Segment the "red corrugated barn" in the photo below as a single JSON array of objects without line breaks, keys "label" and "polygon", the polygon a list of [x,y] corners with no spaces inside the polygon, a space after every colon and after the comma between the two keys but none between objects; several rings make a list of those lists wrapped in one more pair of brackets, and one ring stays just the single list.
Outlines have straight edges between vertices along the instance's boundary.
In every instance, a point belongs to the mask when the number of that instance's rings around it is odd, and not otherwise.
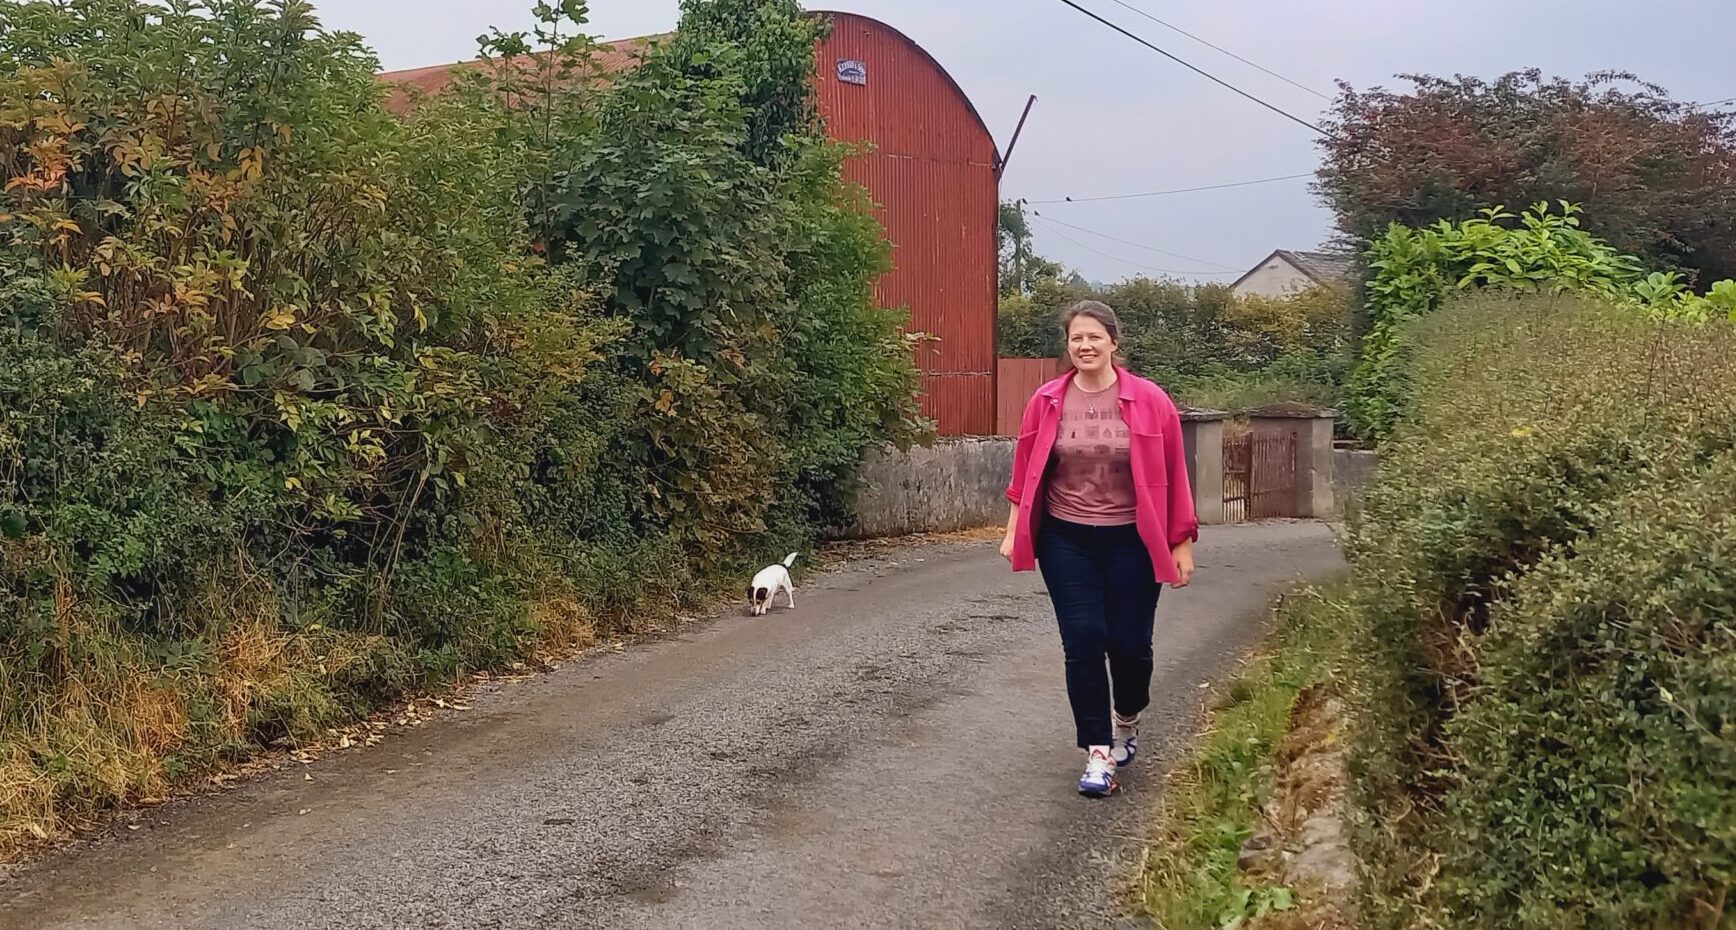
[{"label": "red corrugated barn", "polygon": [[[832,12],[832,33],[816,48],[818,105],[831,135],[841,141],[870,143],[874,150],[849,162],[846,176],[866,187],[880,206],[878,215],[893,246],[893,268],[878,284],[877,293],[883,305],[910,309],[910,329],[935,337],[919,350],[917,361],[923,375],[923,409],[945,435],[993,435],[996,427],[996,242],[999,156],[993,137],[969,99],[940,64],[906,35],[883,23],[855,14]],[[448,81],[453,65],[382,74],[382,79],[437,93]],[[610,64],[624,68],[646,39],[618,41],[605,53]]]},{"label": "red corrugated barn", "polygon": [[833,30],[818,46],[818,99],[831,136],[843,141],[873,143],[874,151],[849,163],[846,175],[867,187],[880,207],[879,216],[893,245],[894,269],[879,282],[878,293],[884,305],[910,308],[912,329],[938,338],[917,354],[924,379],[924,409],[944,435],[993,435],[995,427],[998,171],[999,157],[993,137],[967,96],[939,63],[912,40],[886,24],[854,14],[832,13]]}]

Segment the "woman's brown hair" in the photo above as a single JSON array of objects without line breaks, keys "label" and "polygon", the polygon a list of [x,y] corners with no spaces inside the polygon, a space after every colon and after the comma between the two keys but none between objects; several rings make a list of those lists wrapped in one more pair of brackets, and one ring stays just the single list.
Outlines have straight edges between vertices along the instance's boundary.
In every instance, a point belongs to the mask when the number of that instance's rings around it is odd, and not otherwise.
[{"label": "woman's brown hair", "polygon": [[1121,337],[1119,320],[1113,309],[1101,301],[1087,299],[1078,301],[1065,307],[1061,315],[1063,343],[1069,338],[1072,323],[1081,316],[1095,320],[1103,325],[1112,341],[1119,345]]}]

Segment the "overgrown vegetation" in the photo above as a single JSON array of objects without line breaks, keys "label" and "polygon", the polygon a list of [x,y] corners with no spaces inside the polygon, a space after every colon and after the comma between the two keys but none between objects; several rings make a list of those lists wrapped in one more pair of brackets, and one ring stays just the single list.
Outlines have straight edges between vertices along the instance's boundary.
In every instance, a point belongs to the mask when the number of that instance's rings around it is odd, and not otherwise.
[{"label": "overgrown vegetation", "polygon": [[1126,332],[1121,352],[1131,369],[1158,382],[1182,402],[1239,413],[1268,404],[1291,402],[1333,406],[1351,368],[1351,297],[1348,289],[1320,285],[1284,298],[1237,298],[1227,286],[1135,277],[1105,288],[1095,288],[1057,264],[1034,254],[1021,209],[1014,203],[1002,208],[1002,288],[999,307],[1000,353],[1009,357],[1060,357],[1065,353],[1059,323],[1062,309],[1080,299],[1099,299],[1115,309]]},{"label": "overgrown vegetation", "polygon": [[847,472],[868,444],[917,436],[914,369],[895,314],[873,306],[870,288],[888,250],[815,121],[807,83],[818,22],[787,0],[687,0],[681,32],[633,70],[600,81],[578,0],[539,6],[535,32],[488,39],[496,63],[399,121],[382,109],[375,61],[355,36],[323,32],[302,0],[0,2],[0,848],[46,835],[273,743],[303,741],[402,693],[551,646],[573,645],[669,604],[702,595],[710,579],[844,516]]},{"label": "overgrown vegetation", "polygon": [[1411,324],[1415,391],[1384,458],[1353,546],[1357,729],[1353,768],[1360,815],[1356,830],[1368,880],[1365,910],[1374,927],[1728,927],[1733,922],[1730,895],[1736,876],[1736,746],[1728,737],[1736,711],[1736,565],[1731,565],[1736,491],[1736,325],[1637,315],[1622,301],[1485,294]]},{"label": "overgrown vegetation", "polygon": [[1341,654],[1345,625],[1340,588],[1300,591],[1281,603],[1278,625],[1261,654],[1250,661],[1220,697],[1206,734],[1189,760],[1167,779],[1159,819],[1138,879],[1138,909],[1165,930],[1238,927],[1248,918],[1295,904],[1289,888],[1246,887],[1238,877],[1238,860],[1243,844],[1255,831],[1274,786],[1274,756],[1288,726],[1292,708],[1303,689],[1332,675],[1333,664]]}]

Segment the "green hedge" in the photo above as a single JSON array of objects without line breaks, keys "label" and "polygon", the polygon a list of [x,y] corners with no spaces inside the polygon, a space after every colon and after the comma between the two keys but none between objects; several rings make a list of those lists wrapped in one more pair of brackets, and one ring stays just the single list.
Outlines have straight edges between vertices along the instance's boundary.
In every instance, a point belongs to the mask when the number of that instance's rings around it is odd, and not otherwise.
[{"label": "green hedge", "polygon": [[1037,280],[1028,294],[1002,294],[998,318],[1000,350],[1004,356],[1061,357],[1065,354],[1059,318],[1067,305],[1086,298],[1101,300],[1115,309],[1125,331],[1120,352],[1129,368],[1160,383],[1181,402],[1238,413],[1280,402],[1301,402],[1333,407],[1352,366],[1351,293],[1339,287],[1313,287],[1282,298],[1237,298],[1223,284],[1194,285],[1135,277],[1102,289],[1046,276]]},{"label": "green hedge", "polygon": [[1727,925],[1725,897],[1736,877],[1736,749],[1729,730],[1736,711],[1736,536],[1731,535],[1732,468],[1736,466],[1736,333],[1730,325],[1638,320],[1626,306],[1547,298],[1506,299],[1489,295],[1451,306],[1409,331],[1415,349],[1412,412],[1384,452],[1380,475],[1354,539],[1358,725],[1353,763],[1359,812],[1356,834],[1368,870],[1367,912],[1376,927],[1666,927]]},{"label": "green hedge", "polygon": [[1736,281],[1715,282],[1704,296],[1692,293],[1676,273],[1646,273],[1638,261],[1581,229],[1578,206],[1562,202],[1558,211],[1543,202],[1518,215],[1498,206],[1482,211],[1482,216],[1455,224],[1444,220],[1423,229],[1395,224],[1368,246],[1365,258],[1372,275],[1364,287],[1368,327],[1362,338],[1360,356],[1346,389],[1344,408],[1352,431],[1365,440],[1386,440],[1406,415],[1411,389],[1411,323],[1430,314],[1457,293],[1477,289],[1596,298],[1629,305],[1634,315],[1699,322],[1715,319],[1736,320]]}]

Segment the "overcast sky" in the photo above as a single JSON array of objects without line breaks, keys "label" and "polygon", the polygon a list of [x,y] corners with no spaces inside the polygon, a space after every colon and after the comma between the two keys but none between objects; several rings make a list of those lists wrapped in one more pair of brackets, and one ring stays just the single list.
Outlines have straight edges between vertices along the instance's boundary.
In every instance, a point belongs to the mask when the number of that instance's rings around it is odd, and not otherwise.
[{"label": "overcast sky", "polygon": [[[1033,200],[1122,194],[1229,183],[1312,171],[1319,160],[1312,133],[1100,26],[1054,0],[833,0],[829,7],[876,17],[903,31],[931,52],[970,95],[1004,150],[1028,94],[1040,99],[1003,180],[1003,197]],[[1081,0],[1085,5],[1200,67],[1311,121],[1321,114],[1325,101],[1177,34],[1128,9],[1134,6],[1315,90],[1330,94],[1339,78],[1357,86],[1396,85],[1395,73],[1493,75],[1528,66],[1573,77],[1604,69],[1628,70],[1666,87],[1679,99],[1706,102],[1736,97],[1736,5],[1719,0],[1462,0],[1456,3],[1403,3],[1390,0],[1123,0]],[[1244,271],[1275,248],[1311,249],[1331,236],[1329,217],[1302,180],[1166,197],[1035,207],[1056,225],[1036,224],[1039,249],[1101,282],[1140,273]],[[326,25],[363,34],[389,70],[471,58],[486,27],[525,28],[530,0],[316,0]],[[592,31],[605,39],[664,32],[676,25],[678,0],[592,0]]]}]

